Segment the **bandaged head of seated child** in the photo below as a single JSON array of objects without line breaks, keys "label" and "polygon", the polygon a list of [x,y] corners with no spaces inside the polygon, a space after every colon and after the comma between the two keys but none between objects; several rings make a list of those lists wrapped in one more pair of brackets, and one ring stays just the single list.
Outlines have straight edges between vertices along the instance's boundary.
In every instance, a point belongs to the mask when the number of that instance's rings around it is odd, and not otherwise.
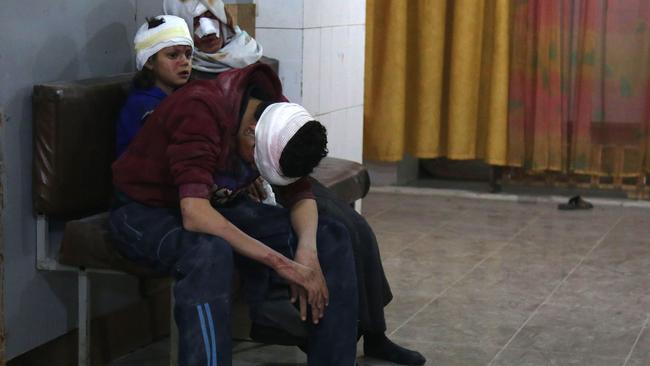
[{"label": "bandaged head of seated child", "polygon": [[327,153],[326,146],[327,142],[325,128],[311,116],[312,115],[301,106],[293,103],[273,103],[266,108],[259,118],[255,130],[255,141],[254,160],[260,174],[264,179],[274,185],[284,186],[296,181],[301,177],[289,176],[284,174],[281,164],[281,158],[286,146],[305,124],[317,124],[322,132],[321,146],[312,146],[317,152],[313,166],[309,166],[310,171]]},{"label": "bandaged head of seated child", "polygon": [[162,49],[168,47],[180,45],[186,45],[194,48],[193,39],[184,20],[176,16],[168,15],[155,16],[155,20],[162,21],[160,25],[150,28],[148,21],[140,27],[135,36],[134,41],[136,56],[136,68],[141,71],[148,59]]}]

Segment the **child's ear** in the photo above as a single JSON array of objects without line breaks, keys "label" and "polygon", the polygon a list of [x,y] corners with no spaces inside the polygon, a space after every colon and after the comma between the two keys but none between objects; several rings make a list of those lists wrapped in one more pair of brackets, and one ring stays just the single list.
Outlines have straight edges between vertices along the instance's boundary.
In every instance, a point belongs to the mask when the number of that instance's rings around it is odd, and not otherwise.
[{"label": "child's ear", "polygon": [[150,57],[146,62],[144,65],[144,67],[150,70],[154,69],[153,68],[153,64],[152,57]]}]

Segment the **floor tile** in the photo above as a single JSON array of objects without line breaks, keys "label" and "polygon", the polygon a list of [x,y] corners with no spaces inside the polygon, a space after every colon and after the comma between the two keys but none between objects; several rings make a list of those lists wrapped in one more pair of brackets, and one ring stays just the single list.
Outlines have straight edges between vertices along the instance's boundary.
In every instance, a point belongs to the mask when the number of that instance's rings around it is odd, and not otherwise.
[{"label": "floor tile", "polygon": [[384,269],[392,290],[395,295],[409,295],[428,296],[432,297],[448,287],[467,273],[474,267],[479,260],[478,258],[425,258],[409,248],[407,248],[395,256],[384,260]]},{"label": "floor tile", "polygon": [[569,307],[553,305],[543,305],[512,341],[509,346],[513,348],[524,349],[532,349],[543,353],[554,352],[607,357],[626,358],[645,320],[645,315],[634,311],[606,310],[578,307]]},{"label": "floor tile", "polygon": [[650,364],[650,324],[646,324],[645,328],[641,334],[631,356],[636,359],[641,359],[646,360],[647,364]]},{"label": "floor tile", "polygon": [[598,206],[590,210],[558,210],[555,205],[548,205],[548,207],[552,209],[540,211],[540,216],[546,219],[559,219],[567,221],[583,221],[606,220],[610,221],[614,218],[619,218],[624,215],[629,211],[627,208],[612,206]]},{"label": "floor tile", "polygon": [[398,206],[399,202],[393,197],[396,195],[389,194],[375,193],[371,193],[364,198],[362,202],[362,214],[367,218],[374,216],[388,209]]},{"label": "floor tile", "polygon": [[392,216],[388,213],[386,214],[381,214],[375,217],[368,218],[367,221],[372,228],[379,227],[381,231],[398,234],[410,234],[414,233],[419,234],[424,234],[430,232],[441,225],[441,222],[433,221],[426,222],[423,220],[417,221],[413,221],[406,216]]},{"label": "floor tile", "polygon": [[451,238],[476,239],[503,241],[507,241],[513,238],[518,231],[507,228],[482,226],[476,226],[462,219],[456,221],[450,222],[430,232]]},{"label": "floor tile", "polygon": [[438,294],[433,294],[430,296],[404,295],[394,296],[393,300],[385,307],[385,315],[387,326],[387,333],[390,333],[400,326],[405,322],[414,314],[430,302]]},{"label": "floor tile", "polygon": [[449,290],[450,294],[454,295],[466,293],[478,297],[490,297],[495,295],[509,297],[518,300],[525,299],[532,302],[542,302],[557,287],[565,276],[568,270],[560,266],[549,266],[548,264],[523,262],[516,258],[504,256],[500,252],[482,262],[482,263]]},{"label": "floor tile", "polygon": [[571,353],[558,353],[542,351],[537,349],[519,349],[507,348],[492,362],[490,366],[619,366],[623,364],[624,358],[601,357],[597,356]]},{"label": "floor tile", "polygon": [[563,241],[569,241],[585,243],[591,243],[595,245],[597,241],[603,238],[609,229],[600,224],[586,223],[588,224],[553,222],[544,222],[540,219],[530,226],[526,228],[517,235],[517,239],[529,240],[546,242]]},{"label": "floor tile", "polygon": [[380,255],[383,261],[384,260],[393,256],[412,245],[426,234],[419,232],[412,231],[399,233],[382,230],[374,230],[380,251]]},{"label": "floor tile", "polygon": [[615,237],[608,237],[585,259],[584,264],[602,268],[609,268],[613,271],[622,273],[639,274],[648,274],[650,266],[650,236],[636,237],[639,240],[634,240],[624,239],[620,240]]},{"label": "floor tile", "polygon": [[[486,366],[492,357],[498,352],[498,348],[486,347],[480,347],[463,345],[437,344],[430,344],[422,342],[404,342],[398,339],[399,343],[403,345],[417,350],[422,353],[427,360],[426,365],[439,366]],[[367,358],[359,358],[359,366],[395,366],[395,364]]]},{"label": "floor tile", "polygon": [[549,300],[549,303],[571,306],[623,309],[644,312],[650,312],[650,274],[636,274],[617,271],[611,267],[597,267],[590,265],[580,265],[553,295]]},{"label": "floor tile", "polygon": [[495,347],[502,347],[516,332],[538,305],[523,300],[517,301],[504,297],[494,296],[490,298],[466,296],[458,297],[443,296],[430,304],[407,323],[392,334],[398,339],[413,339],[423,342]]},{"label": "floor tile", "polygon": [[484,211],[468,210],[459,217],[465,221],[481,227],[485,226],[494,227],[507,227],[510,229],[518,229],[524,226],[530,222],[536,219],[536,215],[525,215],[513,210],[503,211]]},{"label": "floor tile", "polygon": [[423,235],[409,246],[410,250],[416,252],[420,255],[430,258],[449,258],[451,257],[464,258],[472,257],[481,259],[490,255],[508,245],[508,241],[473,237],[475,238],[460,237],[456,235],[449,235],[449,231],[445,231],[443,227],[441,230],[434,230],[432,233]]},{"label": "floor tile", "polygon": [[[378,237],[384,268],[395,297],[385,309],[388,335],[399,344],[419,350],[428,358],[427,365],[458,366],[611,366],[622,366],[626,357],[631,356],[625,366],[650,366],[650,329],[644,330],[630,356],[632,348],[650,312],[650,212],[646,209],[600,206],[588,211],[559,211],[555,204],[500,201],[438,196],[412,195],[371,192],[363,203],[363,212]],[[305,355],[294,347],[271,346],[245,342],[235,345],[234,366],[266,365],[287,366],[306,365]],[[170,344],[164,340],[112,363],[111,366],[150,366],[167,365]],[[385,362],[363,357],[362,342],[357,351],[360,366],[390,365]]]},{"label": "floor tile", "polygon": [[632,358],[628,360],[628,362],[623,366],[648,366],[649,362],[648,359],[644,359]]},{"label": "floor tile", "polygon": [[411,226],[418,227],[422,226],[428,228],[433,228],[439,226],[445,222],[454,219],[454,213],[442,211],[433,211],[429,212],[423,211],[416,211],[411,209],[399,208],[394,208],[385,211],[377,215],[372,217],[372,221],[380,221],[382,226],[386,224]]},{"label": "floor tile", "polygon": [[513,253],[513,255],[519,254],[525,256],[539,258],[546,258],[555,261],[562,259],[568,260],[581,259],[598,243],[594,240],[584,241],[569,239],[541,240],[538,238],[526,239],[524,235],[519,235],[513,239],[507,251]]},{"label": "floor tile", "polygon": [[515,240],[501,250],[494,253],[491,257],[489,261],[499,265],[504,268],[510,266],[514,270],[519,270],[534,273],[541,273],[559,279],[565,278],[569,273],[573,269],[580,263],[588,249],[584,248],[579,248],[566,246],[562,248],[556,248],[552,245],[547,245],[534,242],[522,241]]}]

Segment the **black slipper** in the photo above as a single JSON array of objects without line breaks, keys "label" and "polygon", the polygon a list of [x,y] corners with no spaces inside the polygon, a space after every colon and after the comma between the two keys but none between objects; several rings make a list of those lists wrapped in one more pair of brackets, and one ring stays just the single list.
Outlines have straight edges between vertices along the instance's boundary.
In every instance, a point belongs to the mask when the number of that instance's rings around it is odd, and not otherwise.
[{"label": "black slipper", "polygon": [[589,202],[582,199],[581,196],[575,196],[571,198],[570,198],[567,204],[560,204],[558,205],[558,209],[563,210],[567,210],[588,209],[592,209],[593,205]]}]

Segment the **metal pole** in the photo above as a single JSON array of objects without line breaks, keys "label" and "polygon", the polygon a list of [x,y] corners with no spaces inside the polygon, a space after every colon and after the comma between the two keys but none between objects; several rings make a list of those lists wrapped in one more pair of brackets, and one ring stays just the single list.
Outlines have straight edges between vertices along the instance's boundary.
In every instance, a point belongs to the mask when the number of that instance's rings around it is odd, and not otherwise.
[{"label": "metal pole", "polygon": [[81,269],[78,272],[78,366],[90,366],[90,313],[89,309],[90,305],[90,288],[88,274],[85,270]]}]

